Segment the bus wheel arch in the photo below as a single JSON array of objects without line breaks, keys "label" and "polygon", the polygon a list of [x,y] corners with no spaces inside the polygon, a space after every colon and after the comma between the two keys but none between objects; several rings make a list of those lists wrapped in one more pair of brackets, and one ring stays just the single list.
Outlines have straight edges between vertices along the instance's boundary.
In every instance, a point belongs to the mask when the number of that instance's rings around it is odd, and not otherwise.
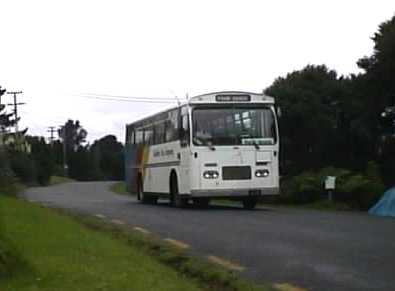
[{"label": "bus wheel arch", "polygon": [[175,169],[172,169],[170,173],[169,184],[170,203],[175,207],[184,208],[187,204],[188,200],[180,196],[179,193],[178,176]]}]

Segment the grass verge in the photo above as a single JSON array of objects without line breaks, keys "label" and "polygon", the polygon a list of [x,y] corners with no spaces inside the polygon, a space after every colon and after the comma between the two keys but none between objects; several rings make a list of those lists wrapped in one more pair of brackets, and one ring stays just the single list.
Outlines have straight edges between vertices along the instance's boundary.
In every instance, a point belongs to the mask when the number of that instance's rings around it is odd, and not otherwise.
[{"label": "grass verge", "polygon": [[[132,247],[140,250],[164,264],[171,267],[184,277],[188,278],[193,281],[198,282],[199,286],[206,290],[231,291],[256,291],[275,290],[271,287],[262,285],[258,285],[246,280],[240,278],[238,272],[229,270],[214,264],[205,259],[189,255],[183,250],[170,245],[165,242],[159,237],[152,234],[142,234],[139,232],[131,231],[130,227],[115,225],[92,216],[78,215],[74,213],[67,213],[81,223],[92,229],[111,234],[115,238],[124,242]],[[63,212],[66,210],[58,210]]]},{"label": "grass verge", "polygon": [[[64,215],[59,214],[52,210],[10,197],[0,196],[0,205],[4,206],[2,210],[3,225],[0,248],[6,254],[4,266],[7,266],[7,276],[0,277],[0,290],[26,290],[30,291],[43,290],[174,290],[200,290],[196,282],[180,276],[178,272],[158,262],[153,258],[143,253],[139,249],[128,246],[124,241],[118,240],[106,233],[89,228]],[[10,272],[17,269],[26,271],[13,272],[11,277]]]},{"label": "grass verge", "polygon": [[49,185],[54,185],[66,183],[70,182],[74,182],[74,180],[66,177],[60,176],[51,176],[50,180]]},{"label": "grass verge", "polygon": [[111,191],[118,194],[125,195],[132,195],[132,194],[126,191],[126,187],[124,182],[114,182],[110,187],[110,191]]},{"label": "grass verge", "polygon": [[49,209],[10,197],[0,196],[0,205],[5,206],[2,210],[4,226],[0,242],[0,250],[4,242],[8,242],[7,247],[9,254],[13,253],[13,269],[19,269],[10,276],[0,278],[0,290],[26,290],[30,291],[43,290],[189,290],[269,290],[238,278],[238,274],[219,267],[201,258],[191,257],[184,252],[167,244],[157,237],[132,231],[125,226],[117,226],[91,216],[73,214],[64,210]]}]

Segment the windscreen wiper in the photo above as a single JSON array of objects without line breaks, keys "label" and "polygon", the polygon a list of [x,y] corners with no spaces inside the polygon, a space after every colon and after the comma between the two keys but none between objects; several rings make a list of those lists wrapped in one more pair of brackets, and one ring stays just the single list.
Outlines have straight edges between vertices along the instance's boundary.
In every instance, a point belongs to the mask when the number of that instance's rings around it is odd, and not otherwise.
[{"label": "windscreen wiper", "polygon": [[203,145],[208,147],[209,149],[213,151],[217,149],[211,144],[212,143],[208,141],[199,137],[195,136],[194,138]]},{"label": "windscreen wiper", "polygon": [[254,140],[252,142],[256,149],[259,150],[260,148],[259,144]]}]

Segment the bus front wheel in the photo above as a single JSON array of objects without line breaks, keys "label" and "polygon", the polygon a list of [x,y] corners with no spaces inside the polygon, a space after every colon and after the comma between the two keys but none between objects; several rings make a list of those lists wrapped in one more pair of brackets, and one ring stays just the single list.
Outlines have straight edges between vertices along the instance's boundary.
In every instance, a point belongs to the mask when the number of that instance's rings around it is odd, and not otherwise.
[{"label": "bus front wheel", "polygon": [[255,197],[247,197],[242,200],[242,202],[244,209],[253,210],[256,206],[257,202],[257,198]]},{"label": "bus front wheel", "polygon": [[183,208],[187,206],[188,200],[180,196],[178,190],[178,183],[177,178],[175,174],[173,174],[171,175],[170,184],[170,197],[172,206],[179,208]]}]

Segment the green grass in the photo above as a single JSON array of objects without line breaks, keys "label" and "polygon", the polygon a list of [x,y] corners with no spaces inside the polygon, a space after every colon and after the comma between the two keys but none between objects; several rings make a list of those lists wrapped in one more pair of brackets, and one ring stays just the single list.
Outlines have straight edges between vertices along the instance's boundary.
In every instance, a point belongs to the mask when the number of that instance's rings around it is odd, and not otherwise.
[{"label": "green grass", "polygon": [[125,195],[132,195],[132,194],[126,191],[126,187],[124,182],[115,182],[117,183],[113,183],[110,187],[110,191],[111,191],[118,194]]},{"label": "green grass", "polygon": [[0,290],[25,290],[29,291],[48,290],[151,290],[198,290],[239,291],[274,290],[240,279],[238,274],[213,264],[202,258],[191,256],[180,250],[170,246],[154,235],[147,236],[130,230],[90,216],[79,215],[63,210],[48,209],[25,201],[0,195],[0,206],[4,206],[1,213],[3,220],[0,239],[0,255],[4,244],[8,253],[8,277],[0,277]]},{"label": "green grass", "polygon": [[0,278],[0,290],[25,290],[29,291],[44,290],[162,290],[200,290],[196,282],[185,278],[173,269],[164,265],[121,240],[116,239],[109,234],[89,229],[71,218],[54,212],[54,211],[13,198],[0,196],[0,202],[3,220],[1,245],[12,245],[12,252],[21,256],[24,260],[16,260],[20,265],[17,269],[26,271],[13,272],[12,276]]},{"label": "green grass", "polygon": [[[119,240],[123,241],[132,247],[137,248],[144,253],[153,257],[158,261],[176,270],[181,276],[189,278],[194,281],[198,282],[200,286],[206,290],[227,291],[255,291],[276,290],[278,289],[265,285],[258,285],[240,278],[239,274],[214,264],[203,258],[188,255],[183,251],[167,244],[161,240],[161,238],[153,234],[147,235],[141,235],[140,233],[132,232],[126,227],[118,226],[98,219],[94,217],[75,214],[69,212],[68,214],[74,217],[76,220],[90,228],[110,234]],[[58,210],[63,212],[66,210]]]},{"label": "green grass", "polygon": [[50,180],[49,185],[54,185],[66,183],[71,182],[75,181],[74,180],[66,177],[60,176],[51,176]]}]

